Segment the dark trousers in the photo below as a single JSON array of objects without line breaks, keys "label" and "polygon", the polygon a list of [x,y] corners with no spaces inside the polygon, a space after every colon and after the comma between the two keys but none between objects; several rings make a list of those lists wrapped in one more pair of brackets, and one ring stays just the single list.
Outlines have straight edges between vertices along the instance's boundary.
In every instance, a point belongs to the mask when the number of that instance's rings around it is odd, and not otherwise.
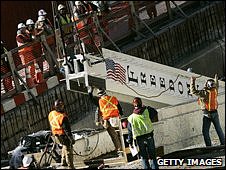
[{"label": "dark trousers", "polygon": [[206,146],[210,146],[212,145],[210,137],[209,130],[211,125],[211,121],[212,122],[214,126],[220,141],[220,144],[223,145],[225,144],[225,137],[222,129],[220,124],[218,112],[217,110],[215,111],[210,112],[206,110],[204,110],[204,114],[206,115],[210,115],[207,117],[208,116],[203,116],[203,121],[202,132]]},{"label": "dark trousers", "polygon": [[[150,134],[144,134],[146,135],[139,136],[136,138],[138,146],[139,146],[140,154],[142,162],[143,168],[146,169],[159,169],[158,166],[156,156],[155,148],[155,144],[154,140],[153,133],[148,133]],[[149,159],[152,159],[153,161],[153,165],[151,166],[149,162]]]}]

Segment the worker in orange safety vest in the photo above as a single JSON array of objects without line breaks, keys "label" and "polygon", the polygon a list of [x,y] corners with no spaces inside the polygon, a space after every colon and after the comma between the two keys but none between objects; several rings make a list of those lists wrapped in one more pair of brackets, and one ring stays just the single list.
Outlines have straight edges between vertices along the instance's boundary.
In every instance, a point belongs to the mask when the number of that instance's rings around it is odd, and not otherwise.
[{"label": "worker in orange safety vest", "polygon": [[54,104],[54,110],[50,112],[48,118],[51,128],[53,136],[59,144],[63,145],[62,149],[61,160],[61,165],[71,167],[69,168],[74,169],[73,160],[73,145],[75,142],[75,141],[72,135],[68,117],[65,112],[65,109],[63,101],[61,99],[57,99]]},{"label": "worker in orange safety vest", "polygon": [[98,88],[97,95],[100,97],[98,98],[94,98],[92,94],[93,90],[93,89],[91,86],[90,89],[89,88],[88,93],[93,103],[97,106],[96,117],[96,125],[98,125],[100,124],[106,129],[110,136],[112,140],[115,147],[115,151],[117,151],[119,156],[121,156],[122,147],[119,136],[115,130],[116,130],[115,127],[118,127],[119,123],[120,116],[123,115],[123,111],[121,106],[119,102],[115,96],[111,96],[107,95],[105,90],[100,88],[99,90]]},{"label": "worker in orange safety vest", "polygon": [[225,144],[225,137],[220,124],[218,112],[218,105],[217,98],[219,85],[218,81],[218,77],[216,73],[214,79],[208,79],[205,84],[205,86],[203,89],[199,90],[198,91],[195,87],[195,83],[196,77],[191,77],[191,81],[190,88],[191,94],[195,95],[199,97],[198,101],[203,112],[203,120],[202,131],[204,139],[206,146],[210,146],[212,145],[209,133],[211,122],[213,123],[219,138],[221,146]]},{"label": "worker in orange safety vest", "polygon": [[[30,42],[32,42],[32,36],[30,32],[27,29],[24,23],[19,23],[18,25],[18,29],[16,37],[16,41],[18,46],[19,47],[26,44]],[[33,54],[33,47],[31,45],[23,48],[18,51],[20,57],[23,65],[27,64],[35,59],[35,56]],[[30,73],[32,78],[35,82],[35,69],[34,62],[33,63],[29,65],[30,69]]]}]

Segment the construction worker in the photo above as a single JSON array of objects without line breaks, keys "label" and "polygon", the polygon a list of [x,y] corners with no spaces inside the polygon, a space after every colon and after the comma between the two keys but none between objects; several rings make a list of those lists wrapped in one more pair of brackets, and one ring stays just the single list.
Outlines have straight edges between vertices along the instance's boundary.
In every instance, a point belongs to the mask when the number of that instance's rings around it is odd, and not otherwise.
[{"label": "construction worker", "polygon": [[27,29],[31,35],[33,40],[34,39],[36,38],[35,24],[33,20],[31,19],[27,19],[26,23]]},{"label": "construction worker", "polygon": [[[30,46],[26,46],[18,51],[23,65],[25,65],[31,62],[32,60],[33,62],[26,67],[28,67],[30,71],[29,70],[32,79],[34,80],[31,80],[35,82],[35,65],[34,65],[36,56],[35,57],[32,45],[28,45]],[[33,41],[31,33],[27,30],[27,29],[26,25],[23,23],[19,23],[18,25],[18,29],[16,37],[16,39],[18,47],[19,47]]]},{"label": "construction worker", "polygon": [[90,1],[81,1],[84,5],[86,7],[86,11],[89,13],[96,12],[98,11],[98,7],[93,3]]},{"label": "construction worker", "polygon": [[40,36],[43,35],[47,36],[53,34],[54,32],[51,26],[47,21],[46,23],[46,18],[43,16],[39,16],[38,19],[35,24],[36,34],[36,36]]},{"label": "construction worker", "polygon": [[[47,22],[45,16],[41,15],[37,17],[39,18],[38,19],[35,24],[36,36],[40,38],[43,34],[44,35],[49,46],[53,53],[55,53],[55,41],[53,36],[51,44],[48,40],[50,35],[53,35],[54,31],[49,22]],[[50,69],[50,74],[53,75],[53,73],[51,73],[54,69],[53,70],[54,64],[53,60],[50,55],[49,52],[45,52],[47,51],[43,44],[41,44],[42,54],[43,55],[45,55],[45,57],[49,65]],[[41,69],[42,70],[43,65],[40,65]]]},{"label": "construction worker", "polygon": [[32,41],[32,37],[30,33],[27,29],[25,24],[24,23],[20,23],[19,22],[18,27],[16,38],[17,43],[18,47],[19,47],[27,43]]},{"label": "construction worker", "polygon": [[203,111],[203,119],[202,132],[204,139],[205,144],[206,146],[210,146],[212,145],[209,133],[209,130],[212,122],[214,126],[220,141],[220,144],[223,145],[225,144],[225,137],[220,124],[219,119],[218,110],[218,105],[217,98],[219,85],[218,81],[218,77],[216,73],[214,79],[208,79],[205,84],[205,86],[203,89],[199,90],[196,89],[195,84],[196,77],[191,77],[191,81],[190,88],[191,94],[192,94],[199,97],[198,102],[202,111]]},{"label": "construction worker", "polygon": [[[90,97],[93,103],[98,107],[98,111],[95,113],[99,115],[96,116],[98,122],[96,122],[96,126],[97,125],[101,124],[107,131],[111,138],[115,147],[115,152],[116,150],[119,156],[123,155],[121,154],[122,148],[119,136],[115,130],[117,130],[114,128],[118,126],[117,125],[120,116],[123,115],[123,111],[121,106],[116,97],[107,95],[105,90],[100,88],[100,89],[97,90],[98,99],[93,98],[92,92],[93,90],[94,89],[90,87],[90,88],[88,91]],[[117,123],[114,125],[113,126],[112,122],[113,122]]]},{"label": "construction worker", "polygon": [[13,150],[12,155],[10,159],[9,164],[10,169],[17,169],[22,166],[22,161],[24,156],[27,152],[27,147],[23,146],[24,145],[20,145],[18,146]]},{"label": "construction worker", "polygon": [[22,162],[23,166],[17,169],[38,169],[37,164],[36,166],[36,161],[33,155],[31,156],[26,156],[28,155],[24,156]]},{"label": "construction worker", "polygon": [[40,9],[38,12],[38,16],[44,16],[45,18],[45,22],[46,24],[51,26],[52,30],[53,28],[53,26],[50,20],[47,16],[47,12],[43,9]]},{"label": "construction worker", "polygon": [[[66,6],[62,5],[64,4],[59,4],[58,7],[58,12],[56,18],[57,24],[57,28],[61,28],[62,32],[61,37],[63,38],[66,50],[66,54],[70,56],[71,59],[74,59],[75,57],[74,46],[70,47],[68,47],[74,43],[74,38],[72,32],[73,34],[73,25],[67,25],[71,23],[72,23],[71,17],[70,16],[67,12]],[[67,36],[67,38],[64,37]]]},{"label": "construction worker", "polygon": [[76,27],[78,31],[79,37],[79,38],[84,45],[82,50],[79,46],[77,50],[77,51],[81,53],[83,52],[87,53],[89,51],[88,49],[91,43],[91,38],[89,32],[93,33],[91,29],[88,30],[87,28],[88,24],[87,25],[88,21],[87,19],[88,11],[85,5],[85,4],[80,1],[75,1],[75,5],[73,9],[73,13],[72,20],[74,22],[76,22]]},{"label": "construction worker", "polygon": [[[37,41],[34,41],[34,43],[32,45],[33,51],[32,49],[33,54],[36,59],[36,61],[38,64],[40,69],[43,71],[43,60],[41,58],[42,54],[42,50],[41,43]],[[38,37],[36,37],[37,31],[35,27],[35,24],[33,20],[31,19],[27,19],[26,23],[27,29],[31,35],[32,39],[34,40]],[[36,77],[35,81],[36,82],[38,82],[37,79]],[[36,76],[37,78],[37,69],[36,71]]]},{"label": "construction worker", "polygon": [[86,43],[87,52],[90,53],[97,54],[99,52],[97,46],[99,46],[100,43],[96,44],[96,40],[99,40],[97,36],[97,31],[96,26],[93,19],[94,19],[92,14],[91,16],[90,14],[97,13],[98,11],[98,6],[97,6],[93,3],[90,1],[80,1],[84,4],[86,11],[87,16],[86,17],[87,22],[87,26],[91,26],[91,28],[87,28],[88,30],[89,35],[90,39],[90,41],[87,45]]},{"label": "construction worker", "polygon": [[[149,106],[143,106],[141,98],[137,97],[136,96],[133,100],[133,104],[134,108],[133,112],[128,118],[128,122],[127,126],[128,130],[128,137],[127,142],[129,143],[130,147],[134,147],[133,142],[135,139],[140,150],[139,154],[140,154],[144,170],[145,169],[158,169],[158,165],[157,162],[155,149],[154,134],[154,130],[152,122],[154,118],[157,114],[157,111],[153,108]],[[153,162],[152,166],[151,164],[150,166],[149,160],[150,158]]]},{"label": "construction worker", "polygon": [[56,139],[57,143],[61,144],[62,145],[61,164],[63,166],[67,166],[72,169],[74,169],[73,158],[73,145],[75,142],[74,138],[73,138],[69,121],[67,114],[65,113],[65,109],[63,101],[61,99],[57,99],[54,104],[54,110],[50,112],[48,117],[52,132],[54,139]]},{"label": "construction worker", "polygon": [[52,24],[47,16],[47,14],[45,10],[41,9],[38,12],[38,21],[37,19],[35,27],[39,30],[37,33],[39,35],[43,35],[43,34],[47,36],[52,35],[54,36],[52,36],[47,38],[46,36],[46,39],[48,44],[54,53],[55,49],[53,46],[55,46],[54,29],[54,28]]},{"label": "construction worker", "polygon": [[[7,56],[3,57],[5,58],[1,57],[1,75],[3,75],[9,72],[10,72],[10,67]],[[12,78],[12,76],[8,76],[4,78],[3,79],[3,85],[5,92],[7,92],[13,89]],[[4,44],[2,40],[1,42],[1,55],[6,53],[7,51],[7,50],[4,46]]]}]

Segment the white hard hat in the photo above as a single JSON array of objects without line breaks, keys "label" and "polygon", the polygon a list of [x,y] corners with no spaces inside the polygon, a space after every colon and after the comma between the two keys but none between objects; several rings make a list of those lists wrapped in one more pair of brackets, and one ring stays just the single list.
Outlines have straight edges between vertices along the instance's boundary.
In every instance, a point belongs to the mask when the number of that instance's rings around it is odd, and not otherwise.
[{"label": "white hard hat", "polygon": [[65,8],[65,6],[61,4],[59,4],[58,7],[58,11],[59,11],[64,8]]},{"label": "white hard hat", "polygon": [[23,165],[23,167],[28,167],[31,163],[33,159],[32,158],[28,156],[24,156],[23,161],[22,159]]},{"label": "white hard hat", "polygon": [[40,9],[38,12],[38,16],[41,16],[46,15],[48,14],[44,11],[46,10]]},{"label": "white hard hat", "polygon": [[18,29],[25,28],[26,27],[24,23],[19,23],[18,25]]},{"label": "white hard hat", "polygon": [[75,5],[78,6],[78,5],[82,5],[81,1],[75,1]]},{"label": "white hard hat", "polygon": [[44,21],[45,19],[45,17],[43,16],[39,16],[38,19],[39,23],[40,21]]},{"label": "white hard hat", "polygon": [[32,19],[28,19],[26,22],[26,25],[34,25],[34,21]]}]

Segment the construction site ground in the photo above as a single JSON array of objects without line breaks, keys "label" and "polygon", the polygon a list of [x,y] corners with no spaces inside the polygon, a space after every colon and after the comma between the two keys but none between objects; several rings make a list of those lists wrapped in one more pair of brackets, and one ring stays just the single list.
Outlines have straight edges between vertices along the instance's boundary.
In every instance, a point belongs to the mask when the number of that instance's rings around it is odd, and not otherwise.
[{"label": "construction site ground", "polygon": [[[120,158],[117,158],[116,154],[114,152],[110,152],[110,153],[100,156],[90,161],[97,162],[94,164],[89,164],[89,165],[84,162],[82,164],[77,162],[75,165],[76,169],[88,169],[92,168],[105,169],[143,169],[142,162],[141,164],[141,159],[139,159],[123,164],[120,165]],[[206,153],[195,155],[195,151],[194,154],[191,158],[196,159],[218,159],[218,158],[222,159],[222,164],[221,166],[217,166],[211,165],[206,166],[200,165],[202,166],[194,165],[192,166],[185,163],[184,162],[182,166],[179,165],[175,166],[159,166],[159,169],[224,169],[225,167],[225,150],[223,149],[216,149],[216,150]],[[205,148],[205,144],[198,144],[200,145],[195,145],[182,149],[182,151],[185,150],[185,152],[190,149],[201,148]],[[64,168],[65,169],[67,167],[63,167],[59,165],[61,164],[52,164],[52,168],[56,169],[60,169]],[[218,143],[214,143],[212,147],[218,147]],[[105,164],[100,162],[102,161],[99,160],[105,160],[103,161],[107,163]],[[175,151],[175,155],[177,154]]]},{"label": "construction site ground", "polygon": [[[221,158],[222,160],[222,166],[189,166],[185,163],[181,166],[159,166],[159,169],[225,169],[225,149],[219,151],[215,151],[211,153],[200,155],[194,155],[193,158]],[[126,164],[126,165],[119,166],[107,167],[102,168],[104,169],[143,169],[142,162],[141,164],[141,159],[140,159],[133,161]],[[184,150],[196,148],[205,147],[204,143],[199,145],[195,145],[182,149]],[[213,146],[217,146],[217,143],[214,143]]]}]

